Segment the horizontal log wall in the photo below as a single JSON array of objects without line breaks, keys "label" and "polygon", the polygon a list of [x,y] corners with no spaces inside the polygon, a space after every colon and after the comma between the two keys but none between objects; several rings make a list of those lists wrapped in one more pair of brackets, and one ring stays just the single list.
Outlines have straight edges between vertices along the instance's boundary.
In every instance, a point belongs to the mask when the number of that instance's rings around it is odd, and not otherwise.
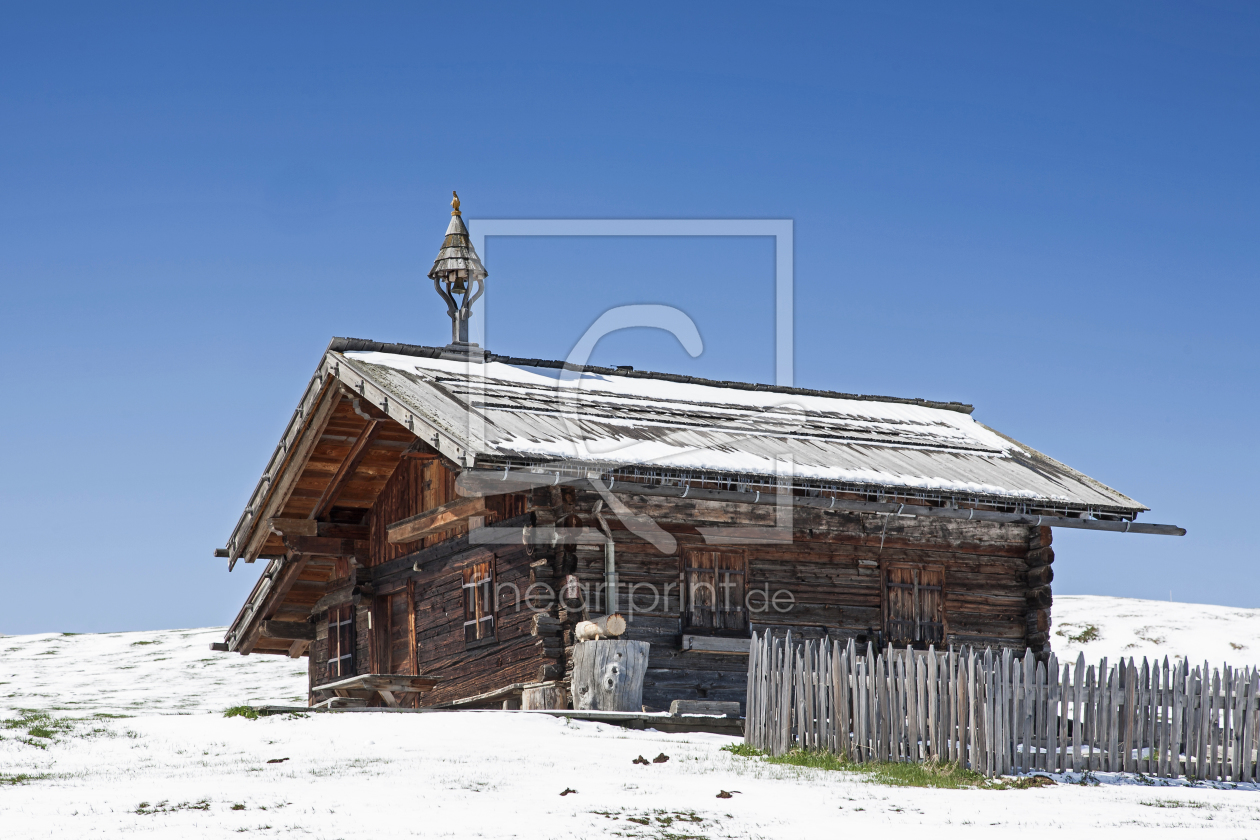
[{"label": "horizontal log wall", "polygon": [[[417,658],[420,673],[441,676],[444,682],[423,698],[426,705],[440,704],[485,693],[516,683],[538,681],[540,666],[555,660],[546,657],[538,638],[533,635],[533,614],[522,605],[505,603],[495,612],[495,639],[492,643],[470,647],[466,645],[464,635],[463,572],[457,568],[418,577],[416,587]],[[493,565],[495,585],[524,592],[530,581],[530,557],[522,546],[492,546],[493,550],[475,549],[465,553],[461,564],[490,561]]]},{"label": "horizontal log wall", "polygon": [[[795,508],[791,543],[740,545],[748,553],[749,588],[763,594],[753,596],[753,607],[782,589],[795,599],[785,612],[770,609],[752,615],[752,631],[805,638],[830,638],[883,645],[883,570],[890,564],[921,564],[945,569],[946,644],[988,646],[1023,651],[1048,649],[1049,608],[1030,604],[1029,569],[1051,563],[1050,529],[991,523],[896,518]],[[685,547],[708,545],[700,529],[712,526],[773,527],[775,510],[756,506],[617,494],[633,512],[649,516],[678,542],[676,551],[666,556],[611,518],[623,612],[629,621],[626,637],[653,643],[644,689],[644,705],[665,710],[673,699],[744,700],[747,660],[742,656],[682,652],[681,553]],[[576,575],[591,594],[602,590],[605,550],[599,545],[575,545]],[[579,491],[570,507],[584,521],[598,495]],[[663,593],[669,587],[670,598],[652,605],[649,591]],[[640,595],[630,604],[626,596],[634,590]]]},{"label": "horizontal log wall", "polygon": [[[492,691],[515,683],[568,677],[572,662],[573,628],[578,621],[607,610],[601,595],[606,555],[592,513],[598,494],[570,487],[553,487],[489,500],[497,506],[494,520],[528,511],[536,533],[532,545],[468,547],[464,528],[429,546],[390,546],[382,541],[384,524],[416,514],[415,506],[440,501],[437,495],[415,490],[425,469],[441,468],[439,463],[404,459],[372,513],[373,575],[415,581],[416,644],[419,673],[443,676],[445,681],[424,699],[425,704],[443,703]],[[829,638],[884,644],[884,570],[891,564],[915,564],[944,569],[945,643],[1048,652],[1051,568],[1050,529],[998,523],[906,518],[795,508],[790,541],[740,545],[748,557],[748,585],[756,605],[780,591],[792,593],[790,608],[754,613],[750,630],[800,638]],[[615,542],[622,612],[630,622],[625,637],[652,644],[643,700],[649,709],[666,709],[674,699],[739,701],[746,697],[746,657],[682,650],[681,553],[687,547],[708,545],[705,531],[717,526],[745,529],[775,526],[775,509],[763,506],[618,493],[619,502],[654,521],[676,541],[676,548],[667,555],[628,529],[604,507]],[[592,600],[586,606],[557,604],[541,615],[510,605],[496,613],[496,642],[468,649],[464,644],[462,569],[479,554],[493,558],[497,586],[524,592],[531,583],[545,583],[558,593],[567,575],[575,575]],[[326,643],[320,635],[311,648],[312,676],[324,665]],[[580,545],[572,536],[539,538],[551,528],[588,529]],[[365,664],[371,657],[364,613],[358,625]],[[420,571],[412,571],[412,558],[419,558]]]}]

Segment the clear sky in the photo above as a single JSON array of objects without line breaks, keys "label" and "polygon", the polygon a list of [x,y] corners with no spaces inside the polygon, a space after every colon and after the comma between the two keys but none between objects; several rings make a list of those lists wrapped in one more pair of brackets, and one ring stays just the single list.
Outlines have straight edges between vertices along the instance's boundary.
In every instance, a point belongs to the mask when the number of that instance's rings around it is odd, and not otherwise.
[{"label": "clear sky", "polygon": [[[1056,531],[1056,590],[1260,607],[1254,485],[1260,466],[1257,438],[1260,235],[1260,4],[1130,3],[577,4],[536,9],[533,4],[5,3],[0,31],[0,496],[0,633],[187,627],[229,623],[261,568],[215,561],[331,335],[439,345],[450,327],[425,275],[440,244],[454,187],[469,217],[745,217],[795,220],[797,385],[972,402],[976,417],[1153,507],[1143,519],[1187,526],[1187,538]],[[664,333],[628,332],[601,341],[594,361],[760,382],[773,380],[773,250],[770,239],[491,239],[484,255],[491,277],[486,344],[497,353],[559,358],[606,307],[629,303],[673,303],[696,319],[707,349],[694,360]]]}]

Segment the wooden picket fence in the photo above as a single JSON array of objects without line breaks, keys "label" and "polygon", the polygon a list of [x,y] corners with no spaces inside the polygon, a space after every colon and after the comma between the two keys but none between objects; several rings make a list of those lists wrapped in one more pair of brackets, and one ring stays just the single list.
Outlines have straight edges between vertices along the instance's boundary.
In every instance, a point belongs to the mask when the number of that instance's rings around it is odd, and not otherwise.
[{"label": "wooden picket fence", "polygon": [[795,748],[828,751],[855,761],[950,761],[990,776],[1019,772],[1127,772],[1159,777],[1255,782],[1260,741],[1260,674],[1254,669],[1191,667],[1188,661],[1136,664],[1132,659],[1086,667],[1083,655],[1061,668],[1053,654],[1043,662],[1029,651],[1017,659],[1011,650],[972,650],[859,649],[826,639],[805,641],[766,633],[753,638],[750,652],[745,730],[746,743],[776,756]]}]

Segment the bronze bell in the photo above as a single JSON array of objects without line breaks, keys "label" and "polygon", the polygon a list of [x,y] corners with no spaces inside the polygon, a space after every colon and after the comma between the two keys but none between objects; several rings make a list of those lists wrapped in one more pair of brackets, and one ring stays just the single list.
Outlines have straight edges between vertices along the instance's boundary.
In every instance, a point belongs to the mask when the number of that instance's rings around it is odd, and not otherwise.
[{"label": "bronze bell", "polygon": [[454,279],[451,291],[454,294],[464,294],[468,291],[465,284],[466,276],[465,272],[451,272],[451,275]]}]

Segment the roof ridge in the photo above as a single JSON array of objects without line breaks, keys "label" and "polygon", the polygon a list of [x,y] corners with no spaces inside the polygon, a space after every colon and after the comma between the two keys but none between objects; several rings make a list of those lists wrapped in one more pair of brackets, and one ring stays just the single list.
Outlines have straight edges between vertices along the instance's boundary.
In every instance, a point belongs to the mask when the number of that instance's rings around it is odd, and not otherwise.
[{"label": "roof ridge", "polygon": [[[827,390],[710,379],[686,375],[591,365],[576,365],[562,361],[501,355],[486,351],[485,361],[511,365],[563,369],[632,378],[641,378],[738,390],[754,391],[912,405],[952,411],[969,415],[975,410],[973,405],[955,401],[945,402],[926,399],[854,394]],[[335,336],[329,343],[328,350],[339,352],[378,352],[429,358],[442,358],[446,348],[396,343],[386,343],[365,339]]]}]

